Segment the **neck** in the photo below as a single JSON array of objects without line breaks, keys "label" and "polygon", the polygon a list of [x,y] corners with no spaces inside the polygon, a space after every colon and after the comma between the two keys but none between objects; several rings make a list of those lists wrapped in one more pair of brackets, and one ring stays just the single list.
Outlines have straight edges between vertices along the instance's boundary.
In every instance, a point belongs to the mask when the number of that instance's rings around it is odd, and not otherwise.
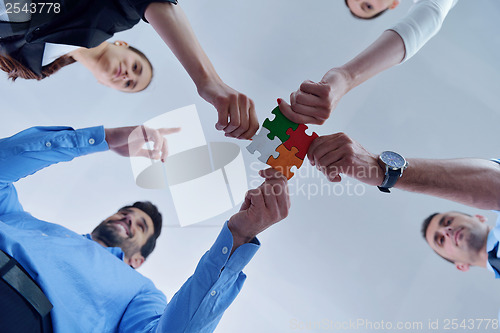
[{"label": "neck", "polygon": [[486,236],[484,241],[484,245],[482,249],[481,248],[477,262],[477,263],[473,264],[484,268],[488,267],[487,266],[488,258],[488,253],[486,249],[488,236],[492,228],[491,226],[487,226],[487,231]]},{"label": "neck", "polygon": [[72,56],[76,61],[80,63],[85,67],[89,69],[93,68],[99,61],[105,52],[109,44],[108,42],[104,42],[96,47],[92,48],[79,48],[69,53],[68,55]]}]

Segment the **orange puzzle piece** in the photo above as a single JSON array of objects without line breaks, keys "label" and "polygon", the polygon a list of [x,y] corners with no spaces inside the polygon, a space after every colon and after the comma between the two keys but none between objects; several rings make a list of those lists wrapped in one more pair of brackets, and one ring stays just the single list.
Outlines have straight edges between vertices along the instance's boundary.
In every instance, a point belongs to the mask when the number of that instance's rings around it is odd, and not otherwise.
[{"label": "orange puzzle piece", "polygon": [[292,167],[295,166],[299,169],[304,160],[297,157],[295,153],[298,153],[298,149],[296,147],[292,147],[292,150],[289,150],[282,144],[276,148],[276,151],[280,153],[277,159],[272,156],[270,156],[266,163],[276,170],[280,171],[288,179],[292,178],[294,174],[291,170]]}]

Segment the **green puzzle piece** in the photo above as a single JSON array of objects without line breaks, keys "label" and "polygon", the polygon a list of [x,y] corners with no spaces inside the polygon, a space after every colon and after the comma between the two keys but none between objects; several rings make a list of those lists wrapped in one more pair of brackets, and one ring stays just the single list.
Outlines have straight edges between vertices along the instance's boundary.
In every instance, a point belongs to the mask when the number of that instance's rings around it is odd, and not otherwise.
[{"label": "green puzzle piece", "polygon": [[278,105],[277,107],[273,109],[271,113],[275,114],[275,118],[271,121],[268,117],[263,123],[263,127],[267,128],[270,132],[268,135],[269,140],[273,140],[276,136],[283,142],[287,141],[291,135],[286,134],[286,131],[291,127],[294,131],[298,128],[298,124],[291,121],[284,116],[281,112]]}]

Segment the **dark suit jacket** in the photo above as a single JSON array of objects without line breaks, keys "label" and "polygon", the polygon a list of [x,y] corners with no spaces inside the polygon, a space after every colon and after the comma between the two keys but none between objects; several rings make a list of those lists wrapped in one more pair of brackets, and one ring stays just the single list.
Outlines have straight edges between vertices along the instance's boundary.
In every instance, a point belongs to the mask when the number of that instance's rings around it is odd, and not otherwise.
[{"label": "dark suit jacket", "polygon": [[[17,60],[37,74],[41,74],[44,46],[46,42],[79,46],[90,48],[97,46],[114,35],[114,33],[130,29],[139,22],[141,18],[147,22],[144,17],[144,12],[149,4],[155,2],[166,2],[177,4],[177,0],[59,0],[61,4],[61,13],[39,13],[33,14],[30,22],[24,23],[16,23],[0,22],[0,53],[9,55]],[[32,3],[45,2],[44,0],[33,0]]]}]

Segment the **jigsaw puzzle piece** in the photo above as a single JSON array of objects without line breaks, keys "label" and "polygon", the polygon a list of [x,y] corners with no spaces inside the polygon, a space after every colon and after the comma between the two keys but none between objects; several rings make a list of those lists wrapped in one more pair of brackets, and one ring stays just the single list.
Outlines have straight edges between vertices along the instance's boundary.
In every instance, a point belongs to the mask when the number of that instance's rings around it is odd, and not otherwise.
[{"label": "jigsaw puzzle piece", "polygon": [[262,127],[258,134],[254,135],[251,143],[247,147],[248,151],[253,154],[257,151],[261,152],[258,158],[261,162],[266,163],[270,156],[278,158],[279,154],[275,149],[283,143],[277,138],[270,140],[268,136],[270,132],[267,128]]},{"label": "jigsaw puzzle piece", "polygon": [[296,155],[299,159],[303,160],[304,159],[311,144],[313,140],[319,136],[314,132],[310,136],[304,131],[309,127],[304,124],[299,124],[296,130],[292,130],[291,128],[286,131],[286,134],[289,135],[289,139],[283,143],[286,148],[290,150],[294,147],[298,149],[298,153]]},{"label": "jigsaw puzzle piece", "polygon": [[291,121],[284,116],[281,112],[278,106],[270,112],[276,116],[272,121],[267,118],[263,123],[263,127],[267,128],[270,132],[268,138],[272,140],[278,137],[283,143],[289,139],[289,135],[286,133],[289,128],[296,130],[298,126],[298,124]]},{"label": "jigsaw puzzle piece", "polygon": [[276,150],[279,154],[278,158],[275,158],[271,155],[267,161],[268,165],[281,172],[288,180],[293,177],[294,173],[290,171],[292,167],[296,166],[298,170],[302,164],[304,160],[298,158],[295,154],[298,152],[298,148],[292,147],[292,150],[288,150],[284,145],[280,145]]}]

